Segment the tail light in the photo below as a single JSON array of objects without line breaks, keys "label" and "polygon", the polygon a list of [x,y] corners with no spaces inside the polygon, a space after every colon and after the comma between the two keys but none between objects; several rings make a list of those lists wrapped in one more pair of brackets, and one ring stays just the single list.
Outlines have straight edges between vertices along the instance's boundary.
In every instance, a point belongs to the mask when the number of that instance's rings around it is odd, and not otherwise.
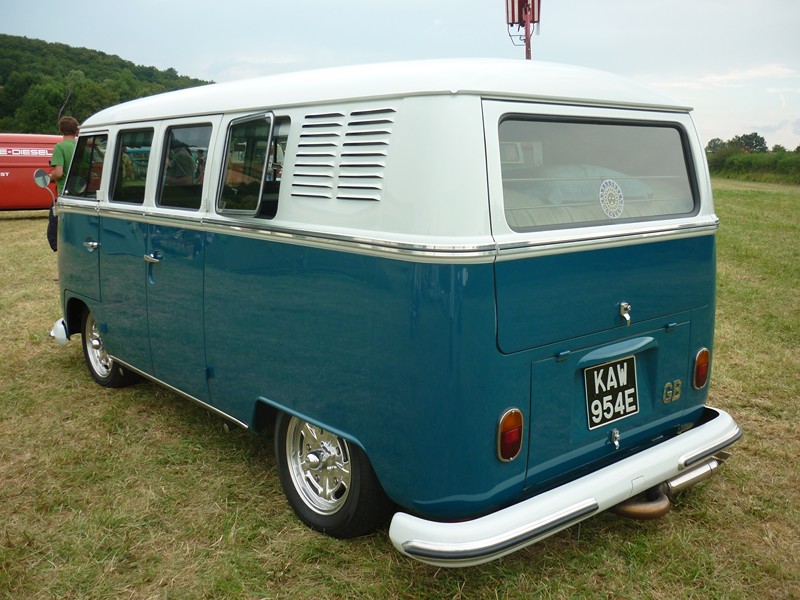
[{"label": "tail light", "polygon": [[708,382],[710,367],[710,351],[706,348],[702,348],[696,355],[695,360],[693,378],[693,385],[695,389],[702,389]]},{"label": "tail light", "polygon": [[508,462],[514,460],[519,454],[522,448],[523,434],[523,416],[520,410],[516,409],[508,409],[502,416],[498,424],[497,441],[497,447],[498,457],[501,461]]}]

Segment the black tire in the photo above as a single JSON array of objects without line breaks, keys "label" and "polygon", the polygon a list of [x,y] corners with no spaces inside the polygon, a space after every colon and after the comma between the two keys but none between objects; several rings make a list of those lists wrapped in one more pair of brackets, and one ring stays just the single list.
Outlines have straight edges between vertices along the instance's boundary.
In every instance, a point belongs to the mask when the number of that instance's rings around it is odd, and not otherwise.
[{"label": "black tire", "polygon": [[90,310],[86,308],[83,313],[81,331],[84,357],[90,374],[97,383],[105,387],[119,388],[128,386],[139,380],[138,374],[116,363],[106,352],[99,329]]},{"label": "black tire", "polygon": [[363,450],[341,438],[293,416],[280,412],[276,420],[275,449],[281,483],[288,502],[300,520],[313,529],[337,538],[346,539],[369,534],[385,523],[391,513],[391,506]]}]

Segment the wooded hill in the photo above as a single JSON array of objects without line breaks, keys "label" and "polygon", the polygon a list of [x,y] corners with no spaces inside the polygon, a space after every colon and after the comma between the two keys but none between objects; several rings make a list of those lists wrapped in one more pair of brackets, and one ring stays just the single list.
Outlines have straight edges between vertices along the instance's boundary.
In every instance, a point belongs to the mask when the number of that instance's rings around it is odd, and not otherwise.
[{"label": "wooded hill", "polygon": [[162,71],[152,67],[138,65],[114,55],[84,48],[74,48],[64,44],[47,42],[23,37],[0,34],[0,132],[41,133],[58,133],[57,123],[60,116],[71,115],[81,122],[99,110],[125,101],[167,91],[202,85],[210,82],[179,75],[173,68]]}]

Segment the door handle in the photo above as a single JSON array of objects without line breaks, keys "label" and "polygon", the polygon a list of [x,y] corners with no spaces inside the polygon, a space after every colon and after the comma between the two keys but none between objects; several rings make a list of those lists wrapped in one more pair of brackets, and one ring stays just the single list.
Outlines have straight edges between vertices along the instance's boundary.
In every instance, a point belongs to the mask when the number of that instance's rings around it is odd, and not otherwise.
[{"label": "door handle", "polygon": [[94,251],[95,250],[100,246],[99,242],[90,239],[84,242],[83,245],[90,252]]},{"label": "door handle", "polygon": [[622,318],[626,321],[626,326],[630,326],[631,322],[630,311],[631,313],[632,308],[630,304],[626,302],[622,302],[619,306],[619,313]]},{"label": "door handle", "polygon": [[156,251],[152,253],[148,254],[143,257],[146,262],[154,264],[160,263],[163,257],[161,253]]}]

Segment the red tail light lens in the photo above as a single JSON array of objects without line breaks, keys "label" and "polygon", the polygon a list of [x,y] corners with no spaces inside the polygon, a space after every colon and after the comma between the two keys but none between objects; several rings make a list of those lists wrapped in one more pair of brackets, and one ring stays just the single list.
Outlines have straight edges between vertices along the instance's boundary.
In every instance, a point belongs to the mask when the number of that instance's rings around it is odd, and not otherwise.
[{"label": "red tail light lens", "polygon": [[501,461],[508,462],[514,460],[519,454],[522,448],[523,434],[523,414],[517,409],[508,409],[502,416],[499,422],[497,437],[497,447],[498,457]]},{"label": "red tail light lens", "polygon": [[696,354],[693,379],[693,384],[695,389],[702,389],[708,382],[710,367],[710,353],[707,348],[703,348]]}]

